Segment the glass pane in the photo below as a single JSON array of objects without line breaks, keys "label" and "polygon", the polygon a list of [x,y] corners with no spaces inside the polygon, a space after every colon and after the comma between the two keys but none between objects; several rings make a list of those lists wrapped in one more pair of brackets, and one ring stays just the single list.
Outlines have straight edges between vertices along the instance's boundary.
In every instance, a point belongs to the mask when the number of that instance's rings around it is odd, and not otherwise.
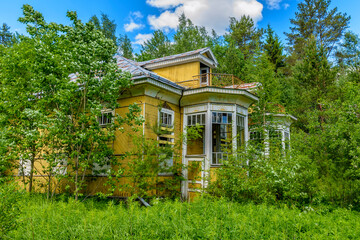
[{"label": "glass pane", "polygon": [[191,116],[187,116],[188,120],[188,121],[187,125],[190,126],[191,126]]},{"label": "glass pane", "polygon": [[232,113],[229,113],[228,116],[228,122],[229,124],[232,123]]},{"label": "glass pane", "polygon": [[201,124],[204,125],[205,125],[205,114],[202,114],[201,117],[202,119]]},{"label": "glass pane", "polygon": [[228,118],[227,113],[223,113],[222,116],[222,123],[228,123]]}]

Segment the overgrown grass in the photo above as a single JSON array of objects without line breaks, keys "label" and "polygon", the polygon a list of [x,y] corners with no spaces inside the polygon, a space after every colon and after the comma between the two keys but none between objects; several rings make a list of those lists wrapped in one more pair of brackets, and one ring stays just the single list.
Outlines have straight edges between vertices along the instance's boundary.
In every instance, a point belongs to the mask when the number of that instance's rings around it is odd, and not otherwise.
[{"label": "overgrown grass", "polygon": [[71,199],[51,202],[47,201],[40,196],[26,198],[22,206],[23,211],[20,220],[21,224],[17,230],[13,231],[8,235],[8,239],[356,239],[360,238],[360,213],[345,209],[334,209],[330,211],[327,209],[302,211],[298,209],[281,208],[273,206],[248,204],[244,205],[221,200],[202,199],[191,203],[184,203],[168,201],[164,202],[159,202],[148,208],[140,207],[136,202],[127,206],[123,204],[116,204],[112,201],[106,202],[98,202],[94,200],[88,200],[84,202],[75,202]]}]

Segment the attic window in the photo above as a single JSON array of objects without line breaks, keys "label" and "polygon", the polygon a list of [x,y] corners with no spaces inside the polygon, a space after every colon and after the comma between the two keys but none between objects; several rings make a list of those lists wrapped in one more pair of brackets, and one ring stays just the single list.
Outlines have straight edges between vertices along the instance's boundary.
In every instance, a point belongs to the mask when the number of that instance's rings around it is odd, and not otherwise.
[{"label": "attic window", "polygon": [[200,70],[200,78],[201,84],[207,84],[209,79],[209,73],[210,71],[209,67],[201,67]]}]

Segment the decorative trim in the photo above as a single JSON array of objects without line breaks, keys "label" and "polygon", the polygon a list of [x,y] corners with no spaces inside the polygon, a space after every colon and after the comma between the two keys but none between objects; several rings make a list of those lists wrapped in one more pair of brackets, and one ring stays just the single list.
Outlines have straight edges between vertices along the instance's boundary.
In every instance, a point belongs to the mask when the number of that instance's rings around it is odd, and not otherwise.
[{"label": "decorative trim", "polygon": [[217,66],[217,62],[214,61],[200,54],[193,56],[188,56],[176,59],[166,60],[160,62],[152,63],[147,64],[143,65],[143,67],[150,70],[177,65],[186,63],[193,62],[197,60],[210,67],[214,68]]},{"label": "decorative trim", "polygon": [[182,90],[174,88],[174,87],[168,85],[157,81],[150,78],[147,78],[145,79],[134,81],[134,85],[138,85],[146,83],[148,83],[152,85],[156,86],[169,91],[181,96],[182,94]]},{"label": "decorative trim", "polygon": [[202,93],[216,93],[231,94],[244,95],[251,99],[258,102],[259,98],[246,90],[242,89],[229,89],[214,87],[204,87],[202,88],[201,88],[185,90],[184,91],[183,95],[186,96]]}]

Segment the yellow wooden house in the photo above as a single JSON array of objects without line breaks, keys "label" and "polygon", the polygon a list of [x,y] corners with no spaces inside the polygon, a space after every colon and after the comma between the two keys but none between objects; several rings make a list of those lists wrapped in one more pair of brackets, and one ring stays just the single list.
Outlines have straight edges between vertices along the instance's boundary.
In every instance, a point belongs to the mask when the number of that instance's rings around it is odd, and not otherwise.
[{"label": "yellow wooden house", "polygon": [[[146,138],[157,138],[151,127],[156,124],[173,129],[172,134],[159,141],[173,141],[179,138],[181,134],[185,134],[188,126],[203,125],[202,138],[190,144],[183,142],[182,151],[182,164],[188,166],[195,162],[200,165],[199,178],[190,175],[186,167],[182,172],[185,179],[182,183],[181,188],[182,198],[188,198],[200,189],[206,188],[208,176],[213,170],[221,165],[221,160],[225,158],[224,145],[230,138],[232,142],[228,144],[234,151],[248,140],[248,107],[259,99],[247,89],[254,87],[254,84],[244,84],[237,77],[227,74],[213,74],[213,69],[217,67],[218,63],[209,47],[184,53],[165,57],[143,62],[136,62],[121,56],[116,56],[118,66],[122,71],[126,71],[132,74],[133,85],[131,89],[120,96],[119,100],[120,108],[114,111],[119,114],[125,114],[128,105],[136,103],[141,107],[144,118],[143,133]],[[130,136],[120,133],[113,146],[116,154],[121,154],[127,151],[131,144]]]},{"label": "yellow wooden house", "polygon": [[[136,103],[141,109],[141,114],[145,120],[142,127],[144,138],[158,140],[159,144],[172,144],[180,139],[181,135],[186,135],[187,129],[192,126],[201,126],[202,130],[200,138],[193,141],[181,141],[181,162],[185,167],[182,173],[185,180],[181,182],[181,194],[184,199],[192,198],[198,192],[206,188],[210,179],[215,177],[214,170],[222,165],[222,160],[227,158],[228,152],[234,152],[241,147],[252,137],[256,135],[249,132],[249,107],[258,101],[258,97],[251,91],[258,87],[258,83],[243,83],[235,76],[228,74],[222,74],[212,73],[219,63],[209,47],[183,53],[142,62],[136,62],[118,55],[114,57],[120,70],[131,73],[133,84],[131,88],[121,93],[118,99],[119,107],[111,110],[104,110],[99,118],[99,125],[111,123],[108,114],[124,116],[129,110],[130,105]],[[111,143],[115,156],[120,156],[134,147],[131,134],[118,131],[114,142]],[[95,167],[90,175],[93,180],[88,181],[86,192],[91,195],[99,191],[105,192],[106,188],[102,187],[107,180],[106,173],[98,174],[97,171],[111,166]],[[280,119],[278,126],[285,141],[290,130],[291,120],[280,120],[289,118],[286,114],[276,116]],[[28,174],[29,168],[25,162],[20,162],[19,176]],[[158,136],[153,130],[156,125],[169,130],[166,135]],[[114,195],[126,197],[130,194],[126,192],[117,191]],[[198,166],[196,173],[192,172],[188,167],[194,165]],[[67,174],[65,166],[58,174]],[[128,180],[124,177],[119,184],[125,184]],[[161,176],[171,178],[171,173]],[[169,158],[169,165],[173,164]]]}]

